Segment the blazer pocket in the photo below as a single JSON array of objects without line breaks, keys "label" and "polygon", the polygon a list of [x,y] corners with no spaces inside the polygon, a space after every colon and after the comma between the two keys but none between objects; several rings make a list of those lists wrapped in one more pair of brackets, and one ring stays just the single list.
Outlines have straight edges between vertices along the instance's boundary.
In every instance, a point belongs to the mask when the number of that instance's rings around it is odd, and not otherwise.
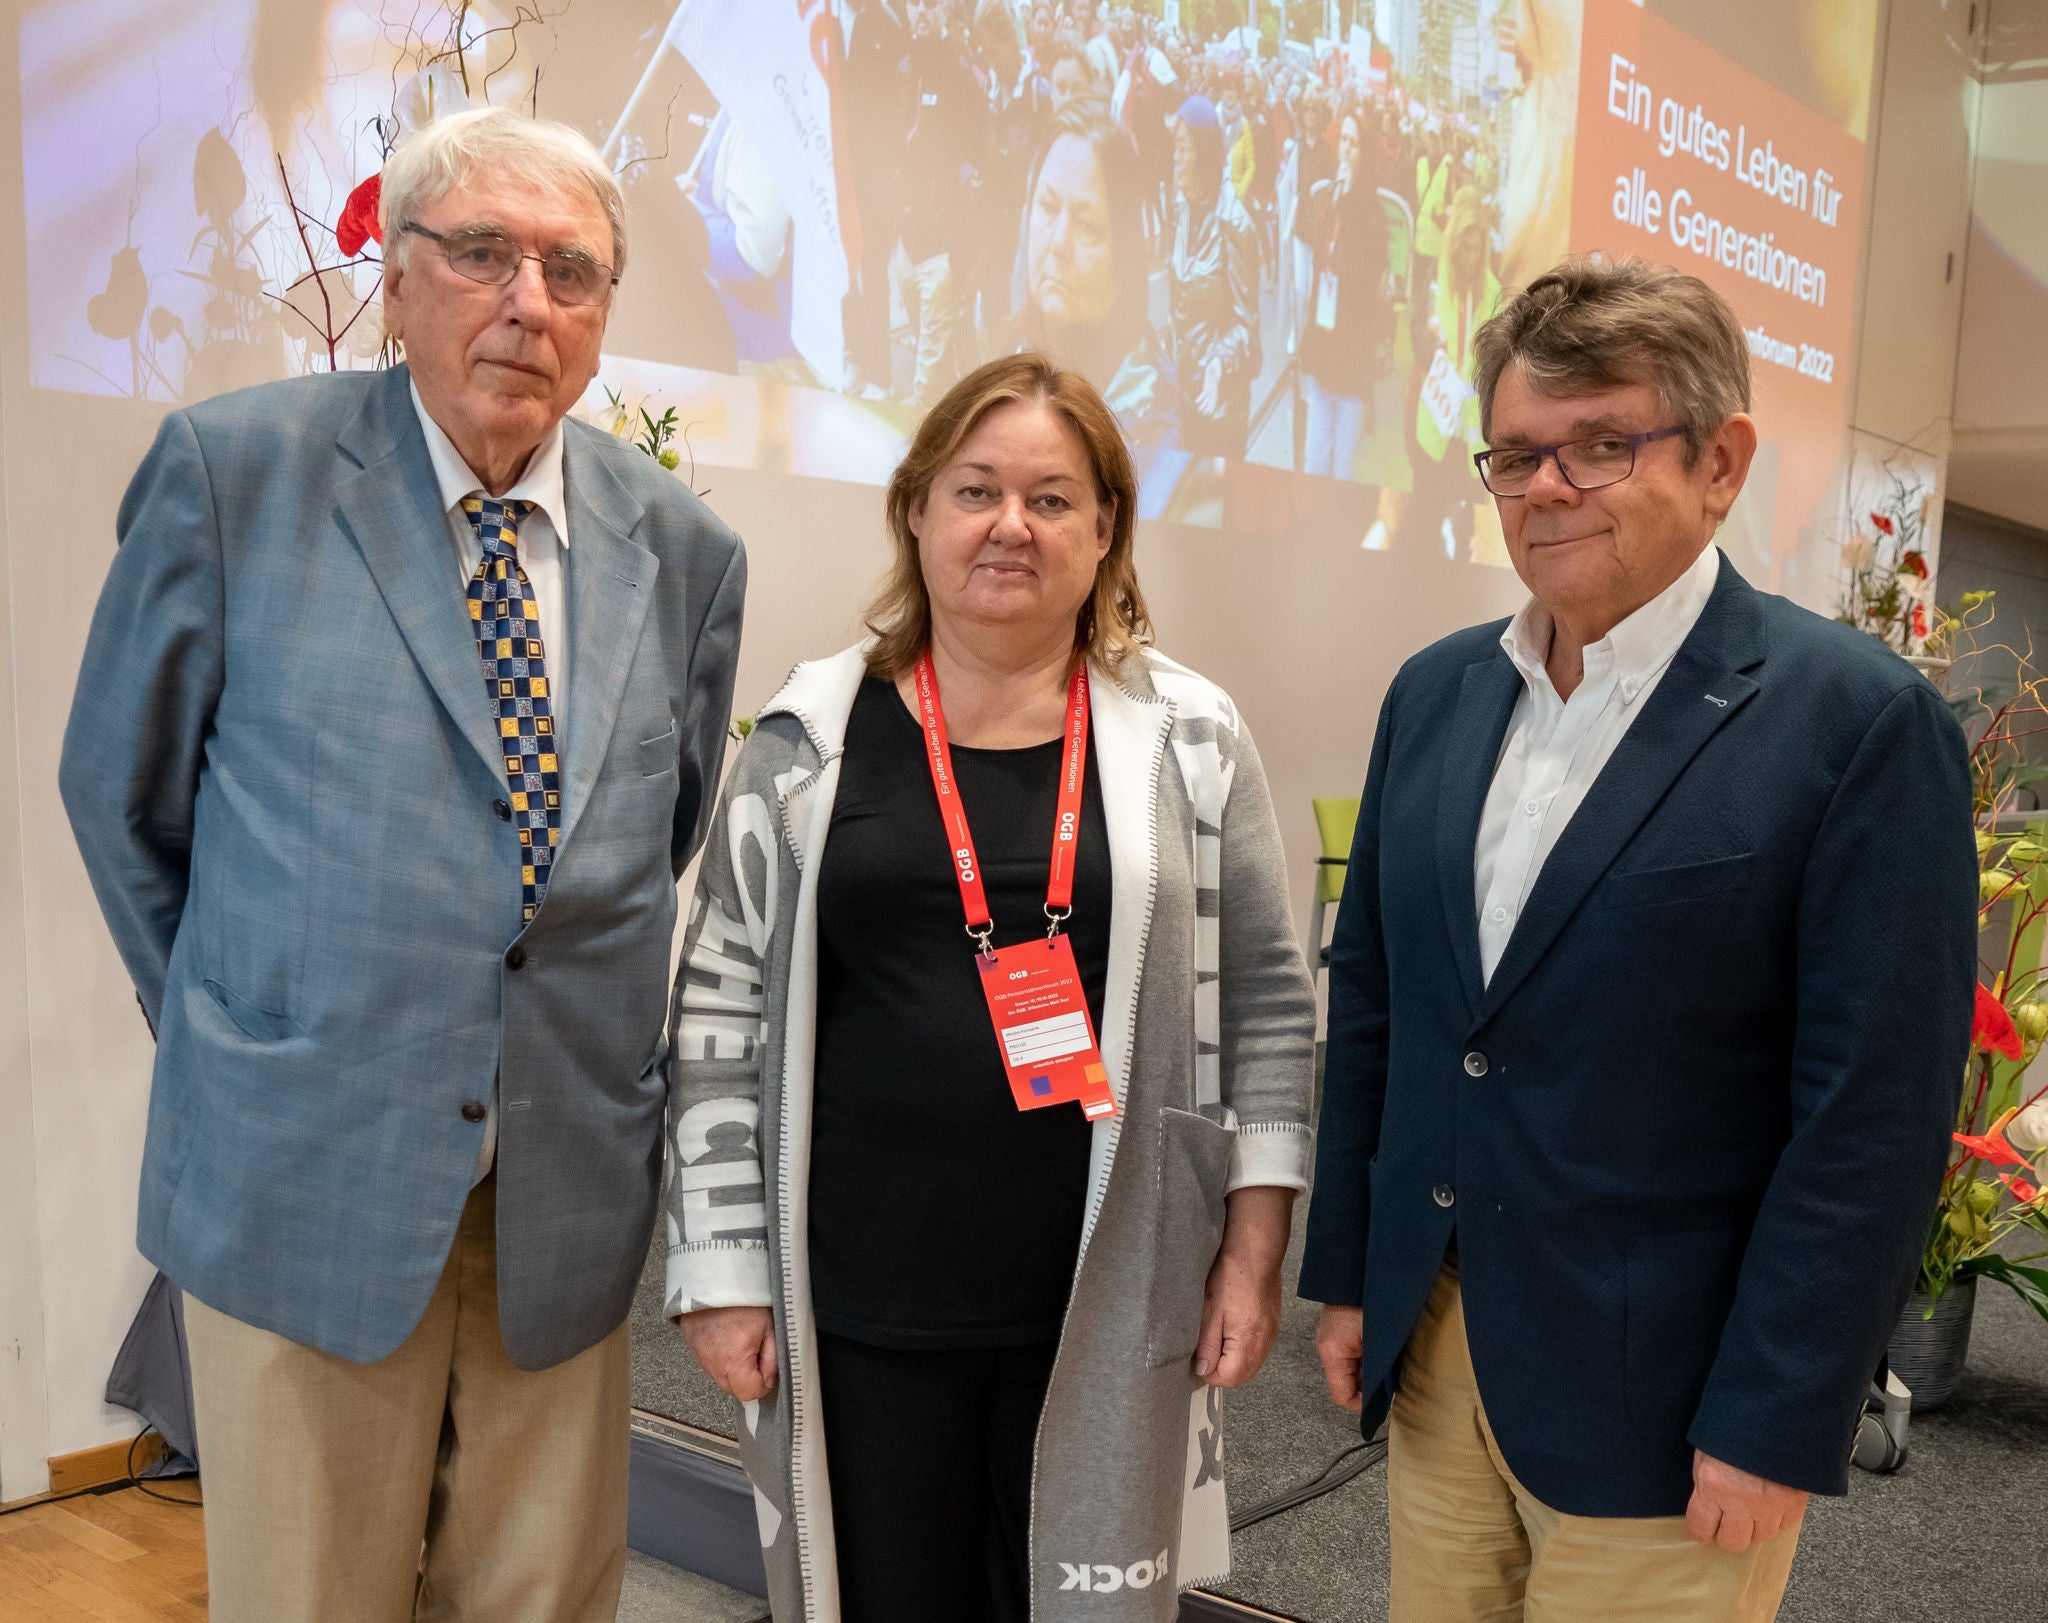
[{"label": "blazer pocket", "polygon": [[1748,888],[1754,880],[1755,860],[1753,852],[1674,866],[1611,874],[1604,889],[1603,904],[1609,906],[1643,906],[1692,901]]},{"label": "blazer pocket", "polygon": [[673,721],[668,730],[659,736],[641,741],[637,746],[641,775],[651,778],[678,771],[678,733]]},{"label": "blazer pocket", "polygon": [[291,1022],[285,1015],[255,1006],[216,980],[206,979],[203,985],[210,998],[247,1037],[259,1042],[276,1042],[285,1040],[292,1036]]},{"label": "blazer pocket", "polygon": [[1147,1364],[1154,1368],[1190,1360],[1198,1343],[1207,1277],[1220,1248],[1225,1218],[1225,1191],[1236,1131],[1188,1111],[1162,1108],[1158,1125],[1158,1185],[1152,1231],[1147,1312]]}]

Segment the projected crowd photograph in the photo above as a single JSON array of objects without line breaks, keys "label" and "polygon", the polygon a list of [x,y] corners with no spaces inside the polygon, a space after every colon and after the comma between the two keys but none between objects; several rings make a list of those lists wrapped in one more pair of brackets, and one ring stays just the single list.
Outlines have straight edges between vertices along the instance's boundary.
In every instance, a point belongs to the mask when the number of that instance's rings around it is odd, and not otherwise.
[{"label": "projected crowd photograph", "polygon": [[[921,412],[956,379],[994,355],[1041,347],[1090,376],[1117,411],[1139,459],[1141,518],[1311,536],[1316,544],[1504,566],[1500,527],[1470,462],[1480,436],[1471,339],[1502,294],[1573,249],[1681,254],[1753,320],[1760,392],[1784,409],[1758,468],[1759,510],[1809,525],[1837,461],[1846,395],[1832,354],[1851,312],[1865,86],[1844,91],[1811,42],[1867,17],[1870,0],[1807,0],[1788,36],[1744,45],[1691,0],[1264,0],[1038,0],[779,0],[773,5],[378,5],[108,1],[35,7],[21,31],[37,383],[47,387],[185,401],[290,372],[385,365],[375,176],[396,141],[440,112],[493,101],[564,119],[600,140],[631,200],[633,264],[619,287],[590,414],[626,432],[653,432],[692,467],[732,467],[879,484]],[[1772,204],[1692,153],[1698,130],[1731,126],[1813,200],[1848,193],[1840,218],[1725,221],[1702,205],[1756,214]],[[1727,542],[1767,571],[1782,564],[1768,531]]]},{"label": "projected crowd photograph", "polygon": [[[980,361],[1027,345],[1052,350],[1102,386],[1141,453],[1143,517],[1218,523],[1228,498],[1231,464],[1248,463],[1361,483],[1382,493],[1357,541],[1372,548],[1421,543],[1470,557],[1475,541],[1470,338],[1503,283],[1556,260],[1567,248],[1579,0],[1384,7],[1385,39],[1365,21],[1332,39],[1322,4],[1267,7],[1267,29],[1201,26],[1234,15],[1229,7],[1129,7],[916,0],[852,6],[829,108],[834,170],[801,176],[763,131],[792,123],[777,90],[806,71],[762,48],[760,24],[726,6],[684,5],[670,30],[672,102],[641,93],[626,119],[626,142],[657,143],[679,109],[704,132],[663,165],[703,224],[692,246],[725,320],[707,364],[836,389],[904,422]],[[838,330],[791,330],[806,254],[825,255],[846,281]],[[801,229],[806,201],[830,184],[836,232]],[[791,30],[788,49],[809,52],[813,37]],[[1477,543],[1496,562],[1497,531]]]}]

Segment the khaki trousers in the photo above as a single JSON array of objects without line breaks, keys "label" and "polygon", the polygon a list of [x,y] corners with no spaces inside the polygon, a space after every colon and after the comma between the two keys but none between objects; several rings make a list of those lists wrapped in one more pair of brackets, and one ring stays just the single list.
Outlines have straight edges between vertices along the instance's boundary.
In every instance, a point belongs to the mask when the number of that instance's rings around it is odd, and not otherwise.
[{"label": "khaki trousers", "polygon": [[614,1623],[624,1573],[629,1437],[629,1364],[626,1326],[563,1365],[537,1372],[519,1371],[505,1355],[498,1324],[494,1175],[472,1192],[439,1284],[418,1327],[396,1352],[375,1364],[356,1364],[233,1319],[185,1296],[204,1498],[211,1619],[219,1623]]},{"label": "khaki trousers", "polygon": [[1391,1623],[1770,1623],[1776,1616],[1797,1544],[1796,1527],[1738,1555],[1692,1541],[1682,1517],[1598,1518],[1562,1514],[1537,1501],[1510,1472],[1483,1412],[1469,1349],[1457,1271],[1446,1266],[1408,1344],[1401,1383],[1390,1413],[1388,1467],[1392,1572]]}]

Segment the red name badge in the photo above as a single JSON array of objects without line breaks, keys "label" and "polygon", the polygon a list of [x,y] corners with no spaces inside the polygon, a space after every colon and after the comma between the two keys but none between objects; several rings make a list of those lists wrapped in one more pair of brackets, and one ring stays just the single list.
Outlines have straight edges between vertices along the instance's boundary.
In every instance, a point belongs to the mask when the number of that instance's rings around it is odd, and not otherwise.
[{"label": "red name badge", "polygon": [[1115,1114],[1116,1105],[1095,1040],[1084,991],[1067,936],[1017,944],[976,958],[1013,1097],[1020,1111],[1077,1101],[1090,1121]]},{"label": "red name badge", "polygon": [[979,946],[975,959],[1015,1103],[1021,1111],[1076,1101],[1090,1121],[1115,1115],[1117,1106],[1097,1045],[1071,945],[1059,928],[1070,914],[1089,731],[1089,694],[1085,665],[1077,665],[1070,679],[1062,765],[1045,907],[1049,925],[1047,937],[996,950],[992,943],[993,926],[971,833],[954,776],[935,670],[929,650],[917,662],[916,683],[933,784],[947,832],[968,934]]}]

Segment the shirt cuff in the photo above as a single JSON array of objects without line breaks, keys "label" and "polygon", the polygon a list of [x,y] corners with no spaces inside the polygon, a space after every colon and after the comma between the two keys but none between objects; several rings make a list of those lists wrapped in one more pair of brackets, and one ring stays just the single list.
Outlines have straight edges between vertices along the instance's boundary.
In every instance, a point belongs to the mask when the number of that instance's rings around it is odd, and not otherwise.
[{"label": "shirt cuff", "polygon": [[1245,1187],[1265,1186],[1289,1188],[1299,1192],[1307,1191],[1313,1139],[1306,1124],[1281,1122],[1239,1122],[1230,1164],[1226,1193]]},{"label": "shirt cuff", "polygon": [[714,1240],[671,1247],[666,1262],[665,1313],[670,1318],[701,1309],[747,1306],[770,1307],[774,1304],[766,1240]]}]

